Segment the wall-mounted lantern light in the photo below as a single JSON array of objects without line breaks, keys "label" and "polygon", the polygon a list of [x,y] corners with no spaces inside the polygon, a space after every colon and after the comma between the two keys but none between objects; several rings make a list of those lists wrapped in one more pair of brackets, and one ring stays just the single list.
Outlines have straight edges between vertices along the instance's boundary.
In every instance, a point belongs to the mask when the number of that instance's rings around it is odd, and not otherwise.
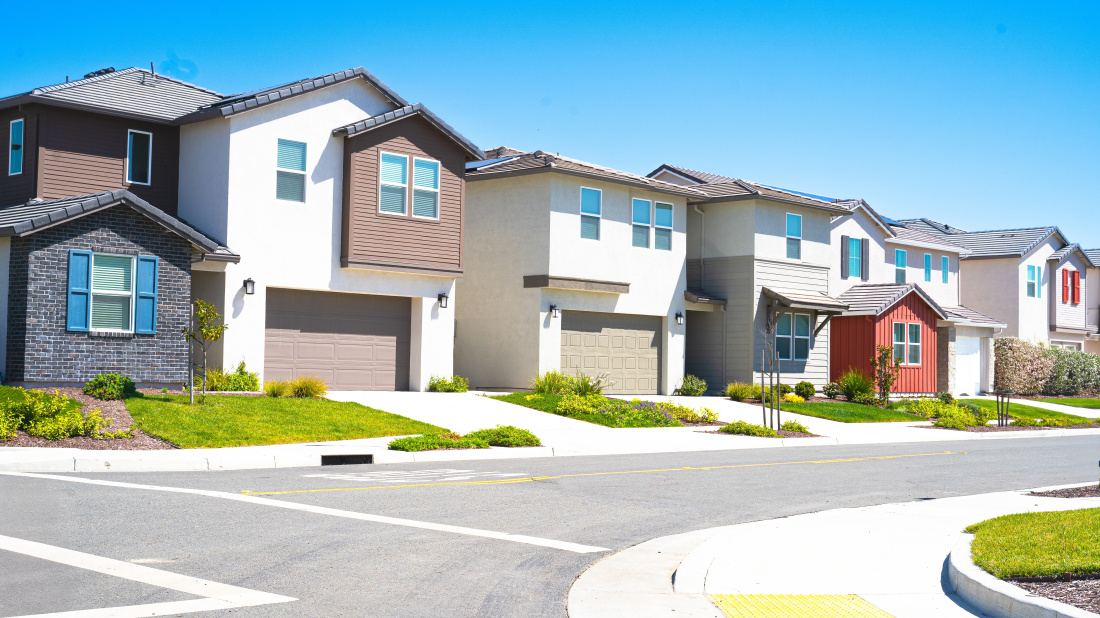
[{"label": "wall-mounted lantern light", "polygon": [[549,309],[552,318],[560,318],[560,308],[556,305],[550,305]]},{"label": "wall-mounted lantern light", "polygon": [[677,312],[675,315],[675,320],[676,324],[681,326],[684,325],[685,319],[685,318],[682,312]]},{"label": "wall-mounted lantern light", "polygon": [[448,305],[449,296],[445,293],[441,293],[437,296],[440,308],[447,309]]},{"label": "wall-mounted lantern light", "polygon": [[249,278],[243,281],[243,285],[246,295],[253,295],[255,292],[255,283],[253,279]]}]

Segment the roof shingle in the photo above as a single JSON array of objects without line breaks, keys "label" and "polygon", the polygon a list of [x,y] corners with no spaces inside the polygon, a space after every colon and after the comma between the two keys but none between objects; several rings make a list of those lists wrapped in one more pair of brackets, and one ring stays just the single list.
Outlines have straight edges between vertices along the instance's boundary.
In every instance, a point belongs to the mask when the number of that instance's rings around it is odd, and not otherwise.
[{"label": "roof shingle", "polygon": [[943,318],[948,319],[945,311],[915,283],[906,284],[863,284],[854,286],[839,296],[838,300],[848,305],[850,314],[864,314],[868,313],[879,315],[898,302],[908,294],[914,292],[918,293],[925,302]]},{"label": "roof shingle", "polygon": [[407,106],[334,129],[332,134],[350,137],[405,118],[415,116],[421,116],[450,137],[476,159],[485,159],[486,155],[478,147],[425,107],[420,103]]}]

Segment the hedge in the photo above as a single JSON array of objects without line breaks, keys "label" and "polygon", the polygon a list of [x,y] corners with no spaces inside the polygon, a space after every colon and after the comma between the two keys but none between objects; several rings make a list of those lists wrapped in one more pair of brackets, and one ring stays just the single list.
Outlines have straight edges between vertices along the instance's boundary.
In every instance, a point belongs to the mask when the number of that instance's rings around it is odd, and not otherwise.
[{"label": "hedge", "polygon": [[1070,349],[1049,346],[1013,338],[1003,338],[995,340],[995,370],[994,389],[1007,390],[1022,395],[1034,395],[1038,394],[1061,395],[1100,394],[1100,356]]}]

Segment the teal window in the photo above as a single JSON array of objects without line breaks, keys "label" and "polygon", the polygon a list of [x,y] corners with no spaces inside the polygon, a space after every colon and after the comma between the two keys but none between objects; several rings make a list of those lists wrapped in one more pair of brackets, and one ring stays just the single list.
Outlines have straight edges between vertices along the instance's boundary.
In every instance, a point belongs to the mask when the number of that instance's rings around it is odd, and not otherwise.
[{"label": "teal window", "polygon": [[896,322],[893,325],[893,338],[894,360],[900,364],[904,364],[906,356],[906,323]]},{"label": "teal window", "polygon": [[281,200],[305,203],[306,174],[306,143],[282,139],[277,140],[276,199]]},{"label": "teal window", "polygon": [[651,222],[651,201],[636,198],[632,200],[632,244],[634,247],[645,248],[649,248],[649,233]]},{"label": "teal window", "polygon": [[861,239],[857,238],[849,238],[848,242],[849,246],[848,251],[849,273],[849,277],[862,277],[862,252]]},{"label": "teal window", "polygon": [[910,323],[908,327],[909,340],[908,341],[908,357],[907,364],[912,365],[921,365],[921,325]]},{"label": "teal window", "polygon": [[780,360],[787,360],[804,361],[808,359],[810,349],[811,329],[810,314],[794,314],[786,313],[779,317],[776,326],[776,335],[775,339],[777,355]]},{"label": "teal window", "polygon": [[895,283],[902,284],[906,283],[906,275],[907,253],[905,250],[895,249],[894,255],[895,267],[896,271],[895,276]]},{"label": "teal window", "polygon": [[787,313],[780,316],[776,325],[776,338],[775,336],[777,356],[781,360],[790,360],[793,335],[792,320],[792,314]]},{"label": "teal window", "polygon": [[786,216],[786,256],[788,259],[801,260],[802,254],[802,216],[788,213]]},{"label": "teal window", "polygon": [[402,215],[407,214],[406,202],[408,189],[408,156],[382,152],[380,156],[379,173],[380,186],[379,191],[379,210],[383,213]]},{"label": "teal window", "polygon": [[412,212],[413,216],[425,218],[439,219],[440,165],[439,161],[415,158],[413,169],[413,189]]},{"label": "teal window", "polygon": [[151,184],[151,146],[153,137],[151,133],[129,129],[128,136],[128,143],[126,167],[126,181],[132,184],[147,185]]},{"label": "teal window", "polygon": [[1026,267],[1027,269],[1026,296],[1036,298],[1041,298],[1041,267],[1030,265]]},{"label": "teal window", "polygon": [[893,322],[893,345],[895,362],[902,365],[921,365],[921,351],[922,329],[921,325],[916,323]]},{"label": "teal window", "polygon": [[810,316],[805,314],[795,314],[794,319],[794,360],[808,360],[810,345]]},{"label": "teal window", "polygon": [[654,234],[654,248],[660,250],[671,251],[671,245],[673,218],[673,204],[657,202],[655,205]]},{"label": "teal window", "polygon": [[14,175],[21,174],[23,169],[24,119],[17,119],[10,122],[9,133],[9,164],[8,175]]},{"label": "teal window", "polygon": [[581,238],[595,240],[600,240],[600,222],[602,214],[602,192],[597,189],[582,187],[580,197]]},{"label": "teal window", "polygon": [[924,282],[931,282],[932,278],[932,258],[931,254],[924,254]]},{"label": "teal window", "polygon": [[944,255],[941,259],[942,283],[947,284],[949,281],[949,258]]}]

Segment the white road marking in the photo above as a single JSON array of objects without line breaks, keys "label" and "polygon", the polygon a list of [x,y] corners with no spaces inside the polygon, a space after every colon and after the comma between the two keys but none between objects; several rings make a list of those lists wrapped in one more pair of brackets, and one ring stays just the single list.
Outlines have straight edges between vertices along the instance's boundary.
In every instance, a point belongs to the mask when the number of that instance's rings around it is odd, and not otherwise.
[{"label": "white road marking", "polygon": [[137,484],[69,476],[7,471],[0,471],[0,475],[34,478],[113,487],[198,495],[227,500],[358,520],[501,540],[551,548],[578,553],[589,553],[611,551],[606,548],[536,537],[472,528],[362,513],[273,499],[218,491]]},{"label": "white road marking", "polygon": [[297,599],[210,581],[36,542],[0,535],[0,549],[125,579],[202,597],[199,599],[139,605],[51,613],[20,617],[26,618],[64,617],[69,618],[137,618],[204,611],[289,602]]},{"label": "white road marking", "polygon": [[471,470],[445,469],[435,469],[433,470],[411,470],[389,471],[334,473],[329,473],[301,475],[305,478],[319,478],[360,483],[366,482],[373,483],[387,483],[402,484],[428,482],[446,482],[467,481],[475,479],[502,479],[529,476],[525,473],[479,472]]}]

